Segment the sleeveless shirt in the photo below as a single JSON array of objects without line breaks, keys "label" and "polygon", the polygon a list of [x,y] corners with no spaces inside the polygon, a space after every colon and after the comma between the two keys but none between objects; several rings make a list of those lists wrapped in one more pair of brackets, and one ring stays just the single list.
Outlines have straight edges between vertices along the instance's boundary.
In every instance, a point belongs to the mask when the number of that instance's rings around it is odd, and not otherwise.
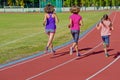
[{"label": "sleeveless shirt", "polygon": [[52,17],[52,13],[49,13],[49,18],[47,18],[46,28],[44,29],[51,29],[55,30],[56,29],[55,18]]}]

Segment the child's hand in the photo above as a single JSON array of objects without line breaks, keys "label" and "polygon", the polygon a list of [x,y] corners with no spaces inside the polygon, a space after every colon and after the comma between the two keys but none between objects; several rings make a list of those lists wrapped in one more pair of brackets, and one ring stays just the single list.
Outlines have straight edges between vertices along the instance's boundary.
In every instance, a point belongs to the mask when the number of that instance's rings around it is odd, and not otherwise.
[{"label": "child's hand", "polygon": [[110,30],[113,30],[113,27],[111,22],[109,26]]},{"label": "child's hand", "polygon": [[99,24],[99,22],[97,25],[98,28]]},{"label": "child's hand", "polygon": [[113,29],[113,27],[110,27],[110,31],[114,30]]},{"label": "child's hand", "polygon": [[99,31],[100,27],[99,24],[100,23],[96,24],[96,27]]}]

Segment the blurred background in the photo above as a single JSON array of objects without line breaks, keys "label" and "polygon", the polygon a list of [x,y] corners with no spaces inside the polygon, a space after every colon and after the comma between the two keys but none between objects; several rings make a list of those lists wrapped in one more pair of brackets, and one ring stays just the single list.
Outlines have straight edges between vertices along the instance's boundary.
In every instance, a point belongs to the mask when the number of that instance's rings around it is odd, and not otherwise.
[{"label": "blurred background", "polygon": [[97,10],[112,9],[119,9],[120,7],[120,0],[0,0],[0,12],[43,12],[43,8],[48,4],[51,4],[55,6],[57,12],[69,11],[69,7],[73,6],[71,5],[76,5],[82,8],[80,9],[83,10]]}]

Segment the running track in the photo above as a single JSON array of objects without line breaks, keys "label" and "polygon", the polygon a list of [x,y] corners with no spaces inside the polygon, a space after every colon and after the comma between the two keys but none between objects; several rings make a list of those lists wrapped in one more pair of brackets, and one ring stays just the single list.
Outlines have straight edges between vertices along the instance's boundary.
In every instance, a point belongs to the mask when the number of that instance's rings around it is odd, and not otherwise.
[{"label": "running track", "polygon": [[120,75],[119,77],[120,72],[119,68],[120,68],[120,45],[120,38],[119,34],[120,30],[120,12],[116,11],[117,12],[113,12],[110,14],[110,18],[111,18],[113,22],[114,30],[112,33],[111,40],[111,45],[109,49],[109,54],[112,55],[108,58],[105,57],[101,41],[101,39],[99,31],[94,28],[92,30],[79,40],[79,49],[81,53],[84,56],[78,57],[77,58],[75,52],[71,57],[69,54],[69,48],[71,45],[71,44],[66,46],[59,49],[57,49],[57,51],[56,55],[53,56],[52,54],[45,54],[40,56],[34,57],[36,58],[31,59],[21,62],[17,63],[13,65],[7,66],[0,69],[0,80],[120,80]]}]

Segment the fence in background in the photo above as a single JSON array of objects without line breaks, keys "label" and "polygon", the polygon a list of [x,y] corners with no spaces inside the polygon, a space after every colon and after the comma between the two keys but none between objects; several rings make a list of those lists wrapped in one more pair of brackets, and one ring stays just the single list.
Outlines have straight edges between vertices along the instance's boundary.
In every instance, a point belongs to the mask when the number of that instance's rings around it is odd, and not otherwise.
[{"label": "fence in background", "polygon": [[[43,12],[43,8],[30,8],[16,7],[3,7],[5,8],[0,8],[0,12],[5,12],[3,13],[10,12]],[[81,7],[81,11],[85,11],[94,10],[103,10],[116,9],[120,9],[120,6],[116,6],[118,7]],[[70,7],[62,7],[62,10],[61,8],[62,12],[66,12],[69,11]]]}]

